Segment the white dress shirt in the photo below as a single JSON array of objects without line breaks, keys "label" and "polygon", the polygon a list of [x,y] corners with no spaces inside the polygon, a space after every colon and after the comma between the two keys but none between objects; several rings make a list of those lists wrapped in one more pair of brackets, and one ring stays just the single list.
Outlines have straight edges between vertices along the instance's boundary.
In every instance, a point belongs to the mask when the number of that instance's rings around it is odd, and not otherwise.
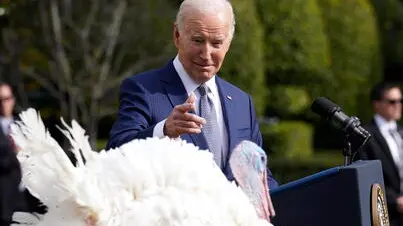
[{"label": "white dress shirt", "polygon": [[392,136],[389,131],[392,129],[396,130],[397,126],[396,122],[394,121],[387,121],[381,116],[377,114],[374,118],[375,122],[380,130],[381,133],[386,141],[390,151],[393,159],[398,169],[400,165],[403,164],[403,159],[400,158],[401,154],[399,153],[400,149],[394,138]]},{"label": "white dress shirt", "polygon": [[[221,137],[220,137],[222,149],[226,152],[228,151],[228,137],[224,121],[223,114],[221,106],[220,96],[217,88],[215,76],[213,76],[210,80],[205,83],[209,88],[211,92],[208,93],[208,97],[213,101],[217,115],[217,120],[219,127]],[[200,84],[196,83],[188,74],[185,70],[181,62],[180,61],[178,56],[176,56],[173,62],[174,67],[180,78],[185,88],[189,97],[192,93],[196,96],[195,107],[195,111],[199,116],[199,112],[200,94],[197,89]],[[166,119],[157,124],[154,128],[153,133],[153,137],[164,137],[163,129]]]},{"label": "white dress shirt", "polygon": [[7,135],[9,134],[9,132],[10,126],[13,121],[13,118],[9,118],[1,117],[0,115],[0,120],[2,132]]}]

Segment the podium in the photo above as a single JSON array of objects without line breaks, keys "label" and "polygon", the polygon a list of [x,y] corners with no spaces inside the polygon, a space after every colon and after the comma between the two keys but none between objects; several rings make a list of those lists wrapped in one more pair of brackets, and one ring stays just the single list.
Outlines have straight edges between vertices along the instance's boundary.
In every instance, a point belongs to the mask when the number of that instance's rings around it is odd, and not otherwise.
[{"label": "podium", "polygon": [[389,226],[389,221],[387,211],[385,194],[381,162],[378,160],[370,161],[357,161],[350,165],[346,166],[335,167],[301,179],[283,185],[271,190],[271,196],[276,213],[276,215],[273,219],[273,224],[277,226],[379,226],[383,225]]}]

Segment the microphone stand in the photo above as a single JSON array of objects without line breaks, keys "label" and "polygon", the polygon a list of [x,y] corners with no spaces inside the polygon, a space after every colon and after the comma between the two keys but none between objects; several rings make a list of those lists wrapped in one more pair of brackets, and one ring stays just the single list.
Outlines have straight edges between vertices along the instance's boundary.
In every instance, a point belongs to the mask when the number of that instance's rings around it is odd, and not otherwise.
[{"label": "microphone stand", "polygon": [[[354,145],[354,153],[359,150],[359,148],[365,144],[370,136],[371,136],[366,130],[362,129],[357,129],[360,128],[360,122],[358,118],[354,116],[349,119],[349,120],[347,124],[343,130],[345,133],[343,152],[344,158],[344,166],[348,166],[348,165],[352,164],[352,159],[353,153],[351,141]],[[356,146],[359,145],[358,147]]]},{"label": "microphone stand", "polygon": [[352,162],[352,155],[351,144],[347,137],[346,137],[344,141],[343,153],[344,157],[344,166],[347,166],[351,164]]}]

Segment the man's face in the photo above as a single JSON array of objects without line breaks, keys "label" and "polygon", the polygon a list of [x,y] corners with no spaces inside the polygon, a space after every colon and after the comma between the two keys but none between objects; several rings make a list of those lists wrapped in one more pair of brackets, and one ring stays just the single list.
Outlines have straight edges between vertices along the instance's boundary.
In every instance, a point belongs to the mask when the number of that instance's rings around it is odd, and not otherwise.
[{"label": "man's face", "polygon": [[11,117],[12,115],[15,103],[15,100],[12,91],[10,87],[6,85],[2,85],[4,86],[0,86],[0,112],[1,116],[6,117]]},{"label": "man's face", "polygon": [[175,25],[174,32],[174,41],[178,51],[179,58],[189,76],[197,83],[203,83],[207,81],[217,73],[220,69],[231,42],[230,30],[232,25],[229,13],[223,12],[215,15],[195,13],[188,13],[183,22],[183,30],[179,31],[177,25]]},{"label": "man's face", "polygon": [[402,94],[399,88],[393,88],[386,91],[385,92],[383,98],[380,100],[375,102],[375,108],[376,112],[389,121],[392,120],[400,120],[401,116],[402,106]]}]

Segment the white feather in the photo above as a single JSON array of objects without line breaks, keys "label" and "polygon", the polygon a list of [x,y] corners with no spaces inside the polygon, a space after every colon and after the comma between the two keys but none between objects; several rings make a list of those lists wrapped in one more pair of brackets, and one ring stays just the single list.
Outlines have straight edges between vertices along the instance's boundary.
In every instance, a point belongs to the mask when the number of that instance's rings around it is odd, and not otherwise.
[{"label": "white feather", "polygon": [[145,226],[154,225],[158,226],[205,225],[250,226],[272,225],[266,221],[259,219],[254,208],[242,190],[233,183],[229,182],[213,160],[211,153],[199,150],[196,146],[181,140],[165,138],[150,138],[143,140],[134,140],[118,148],[109,151],[93,152],[90,147],[84,130],[73,120],[71,128],[63,121],[66,130],[62,130],[65,135],[69,139],[76,157],[81,158],[80,150],[87,162],[84,166],[82,159],[77,167],[73,167],[63,151],[48,134],[36,112],[31,109],[21,114],[22,122],[13,128],[13,137],[21,150],[19,156],[24,174],[24,182],[31,192],[48,206],[49,210],[38,224],[42,226],[61,225],[77,226],[86,225],[85,220],[92,219],[96,220],[97,225],[114,226],[123,226],[130,225]]},{"label": "white feather", "polygon": [[65,199],[67,199],[72,189],[75,189],[75,183],[79,174],[68,158],[63,150],[58,144],[50,135],[36,111],[31,108],[20,114],[21,121],[11,126],[11,135],[17,146],[21,150],[17,156],[21,163],[23,174],[23,184],[29,189],[31,193],[37,197],[46,205],[52,207]]},{"label": "white feather", "polygon": [[33,225],[37,225],[39,222],[43,217],[42,215],[34,213],[22,212],[21,212],[18,211],[13,213],[12,220],[14,222],[18,222],[18,224],[11,224],[11,226],[17,225],[20,226]]},{"label": "white feather", "polygon": [[89,137],[85,135],[85,130],[74,120],[72,121],[72,125],[71,127],[65,122],[63,118],[61,118],[62,125],[67,129],[65,130],[59,128],[64,135],[68,138],[72,147],[72,151],[74,154],[77,160],[78,166],[82,166],[84,164],[83,161],[82,156],[87,161],[91,161],[96,155],[96,153],[92,151],[88,138]]}]

